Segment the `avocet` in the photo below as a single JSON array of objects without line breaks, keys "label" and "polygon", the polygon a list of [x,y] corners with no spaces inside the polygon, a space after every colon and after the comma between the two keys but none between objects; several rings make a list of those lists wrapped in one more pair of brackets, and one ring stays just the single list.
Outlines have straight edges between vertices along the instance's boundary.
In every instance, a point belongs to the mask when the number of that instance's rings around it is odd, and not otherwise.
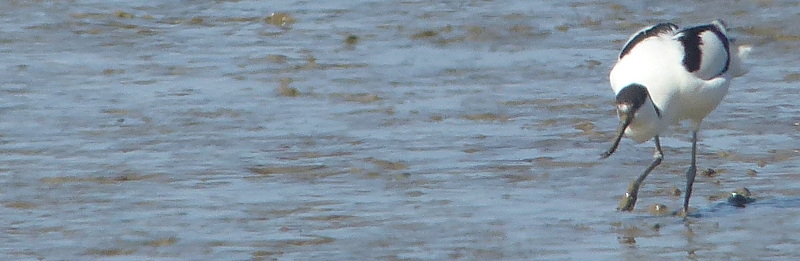
[{"label": "avocet", "polygon": [[686,174],[686,184],[683,208],[683,214],[688,213],[688,208],[696,173],[697,136],[702,120],[720,104],[727,92],[732,78],[744,75],[747,71],[742,65],[742,60],[750,53],[750,46],[741,46],[732,51],[732,42],[728,35],[726,26],[720,19],[711,23],[682,29],[671,23],[661,23],[642,29],[631,36],[618,55],[618,60],[610,73],[611,86],[616,95],[616,109],[621,123],[611,147],[600,156],[606,158],[615,152],[623,134],[637,142],[642,143],[653,139],[655,144],[654,160],[637,179],[632,182],[620,203],[618,210],[631,211],[634,207],[640,186],[649,173],[662,162],[663,156],[659,136],[670,126],[687,119],[691,121],[692,133],[691,163]]}]

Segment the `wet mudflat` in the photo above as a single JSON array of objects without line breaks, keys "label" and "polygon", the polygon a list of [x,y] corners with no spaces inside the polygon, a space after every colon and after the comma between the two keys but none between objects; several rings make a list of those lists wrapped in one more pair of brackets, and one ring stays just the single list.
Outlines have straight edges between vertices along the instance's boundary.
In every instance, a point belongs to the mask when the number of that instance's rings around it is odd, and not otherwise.
[{"label": "wet mudflat", "polygon": [[[676,2],[655,6],[634,1],[533,3],[526,1],[44,1],[17,0],[0,3],[0,179],[0,259],[7,260],[653,260],[685,259],[714,260],[794,260],[800,257],[800,165],[800,109],[797,101],[800,72],[798,4],[792,1]],[[668,214],[682,205],[673,187],[682,188],[689,159],[688,129],[678,127],[661,139],[666,159],[646,181],[633,214],[613,211],[628,184],[651,161],[652,145],[623,141],[617,154],[601,162],[597,156],[608,146],[617,124],[607,75],[618,49],[632,32],[652,22],[670,21],[683,25],[707,22],[716,18],[725,19],[740,43],[754,45],[749,74],[734,80],[728,98],[705,120],[699,147],[698,168],[715,170],[698,176],[691,205],[699,216],[686,221]],[[727,195],[741,187],[748,187],[756,201],[741,209],[726,203]]]}]

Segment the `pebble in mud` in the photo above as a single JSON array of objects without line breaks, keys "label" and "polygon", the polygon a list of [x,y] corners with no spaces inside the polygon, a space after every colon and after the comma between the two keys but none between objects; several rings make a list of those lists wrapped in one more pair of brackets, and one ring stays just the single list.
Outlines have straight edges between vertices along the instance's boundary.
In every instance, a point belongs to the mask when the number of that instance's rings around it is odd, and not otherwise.
[{"label": "pebble in mud", "polygon": [[662,204],[654,204],[649,207],[649,213],[654,216],[662,216],[669,215],[670,213],[666,205]]},{"label": "pebble in mud", "polygon": [[700,172],[700,175],[706,177],[713,177],[717,175],[717,172],[713,169],[709,168]]},{"label": "pebble in mud", "polygon": [[748,188],[742,187],[732,192],[728,199],[728,203],[737,207],[745,207],[746,204],[751,203],[755,201],[755,199],[751,197],[751,193]]},{"label": "pebble in mud", "polygon": [[301,94],[300,93],[296,88],[290,87],[289,88],[289,84],[293,81],[292,80],[291,78],[282,78],[280,83],[277,89],[277,93],[281,96],[292,97],[296,97]]},{"label": "pebble in mud", "polygon": [[741,195],[746,196],[744,197],[749,197],[751,196],[751,192],[745,186],[734,191],[732,194]]},{"label": "pebble in mud", "polygon": [[682,191],[675,186],[672,186],[669,190],[670,197],[671,196],[676,197],[680,197],[682,193]]},{"label": "pebble in mud", "polygon": [[426,30],[412,35],[411,38],[412,39],[420,39],[432,37],[437,36],[438,34],[437,32],[430,30]]},{"label": "pebble in mud", "polygon": [[659,223],[656,223],[652,225],[651,228],[652,229],[657,232],[658,231],[663,227],[663,225]]},{"label": "pebble in mud", "polygon": [[344,42],[348,45],[353,45],[357,44],[359,40],[358,36],[354,35],[349,35],[345,38]]},{"label": "pebble in mud", "polygon": [[292,24],[296,22],[296,20],[294,17],[287,13],[272,13],[272,14],[264,19],[266,23],[278,26],[287,26]]}]

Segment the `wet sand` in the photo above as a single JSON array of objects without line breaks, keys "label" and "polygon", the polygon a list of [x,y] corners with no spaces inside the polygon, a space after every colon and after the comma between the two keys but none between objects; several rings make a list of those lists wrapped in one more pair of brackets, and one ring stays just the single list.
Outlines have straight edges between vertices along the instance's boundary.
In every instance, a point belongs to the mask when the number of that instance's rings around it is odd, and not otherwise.
[{"label": "wet sand", "polygon": [[[788,1],[641,4],[635,1],[532,3],[525,1],[426,2],[422,1],[145,1],[11,1],[0,4],[0,67],[0,174],[1,260],[657,260],[796,260],[800,255],[799,190],[800,121],[796,87],[800,79],[798,4]],[[705,120],[698,148],[698,169],[715,169],[714,175],[698,175],[691,204],[696,216],[685,220],[668,214],[683,204],[672,187],[682,188],[689,159],[689,135],[686,127],[678,127],[661,139],[666,159],[646,180],[632,214],[613,210],[627,186],[651,160],[652,145],[623,140],[616,154],[602,162],[597,157],[609,144],[617,124],[607,77],[617,52],[629,35],[642,26],[664,20],[687,26],[720,18],[725,19],[738,43],[754,45],[749,74],[734,80],[724,103]],[[732,190],[747,186],[755,200],[740,208],[726,202]]]}]

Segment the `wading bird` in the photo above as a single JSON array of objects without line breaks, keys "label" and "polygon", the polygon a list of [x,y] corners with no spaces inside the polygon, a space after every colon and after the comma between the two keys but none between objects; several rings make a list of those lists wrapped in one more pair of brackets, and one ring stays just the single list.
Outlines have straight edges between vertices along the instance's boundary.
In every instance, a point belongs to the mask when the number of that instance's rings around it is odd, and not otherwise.
[{"label": "wading bird", "polygon": [[660,144],[659,135],[669,127],[686,119],[691,120],[692,134],[691,162],[686,175],[686,184],[683,210],[684,216],[687,212],[696,173],[697,136],[702,120],[718,106],[728,91],[731,78],[746,74],[741,61],[750,53],[750,46],[739,46],[734,53],[731,49],[732,41],[728,36],[725,24],[720,20],[716,20],[711,23],[682,29],[671,23],[661,23],[643,29],[632,35],[620,52],[616,63],[610,73],[611,86],[616,95],[616,108],[620,123],[617,133],[611,147],[600,156],[605,159],[615,152],[623,134],[640,144],[654,138],[655,148],[654,159],[641,175],[631,183],[617,210],[630,212],[634,207],[640,186],[649,173],[662,162],[663,154]]}]

